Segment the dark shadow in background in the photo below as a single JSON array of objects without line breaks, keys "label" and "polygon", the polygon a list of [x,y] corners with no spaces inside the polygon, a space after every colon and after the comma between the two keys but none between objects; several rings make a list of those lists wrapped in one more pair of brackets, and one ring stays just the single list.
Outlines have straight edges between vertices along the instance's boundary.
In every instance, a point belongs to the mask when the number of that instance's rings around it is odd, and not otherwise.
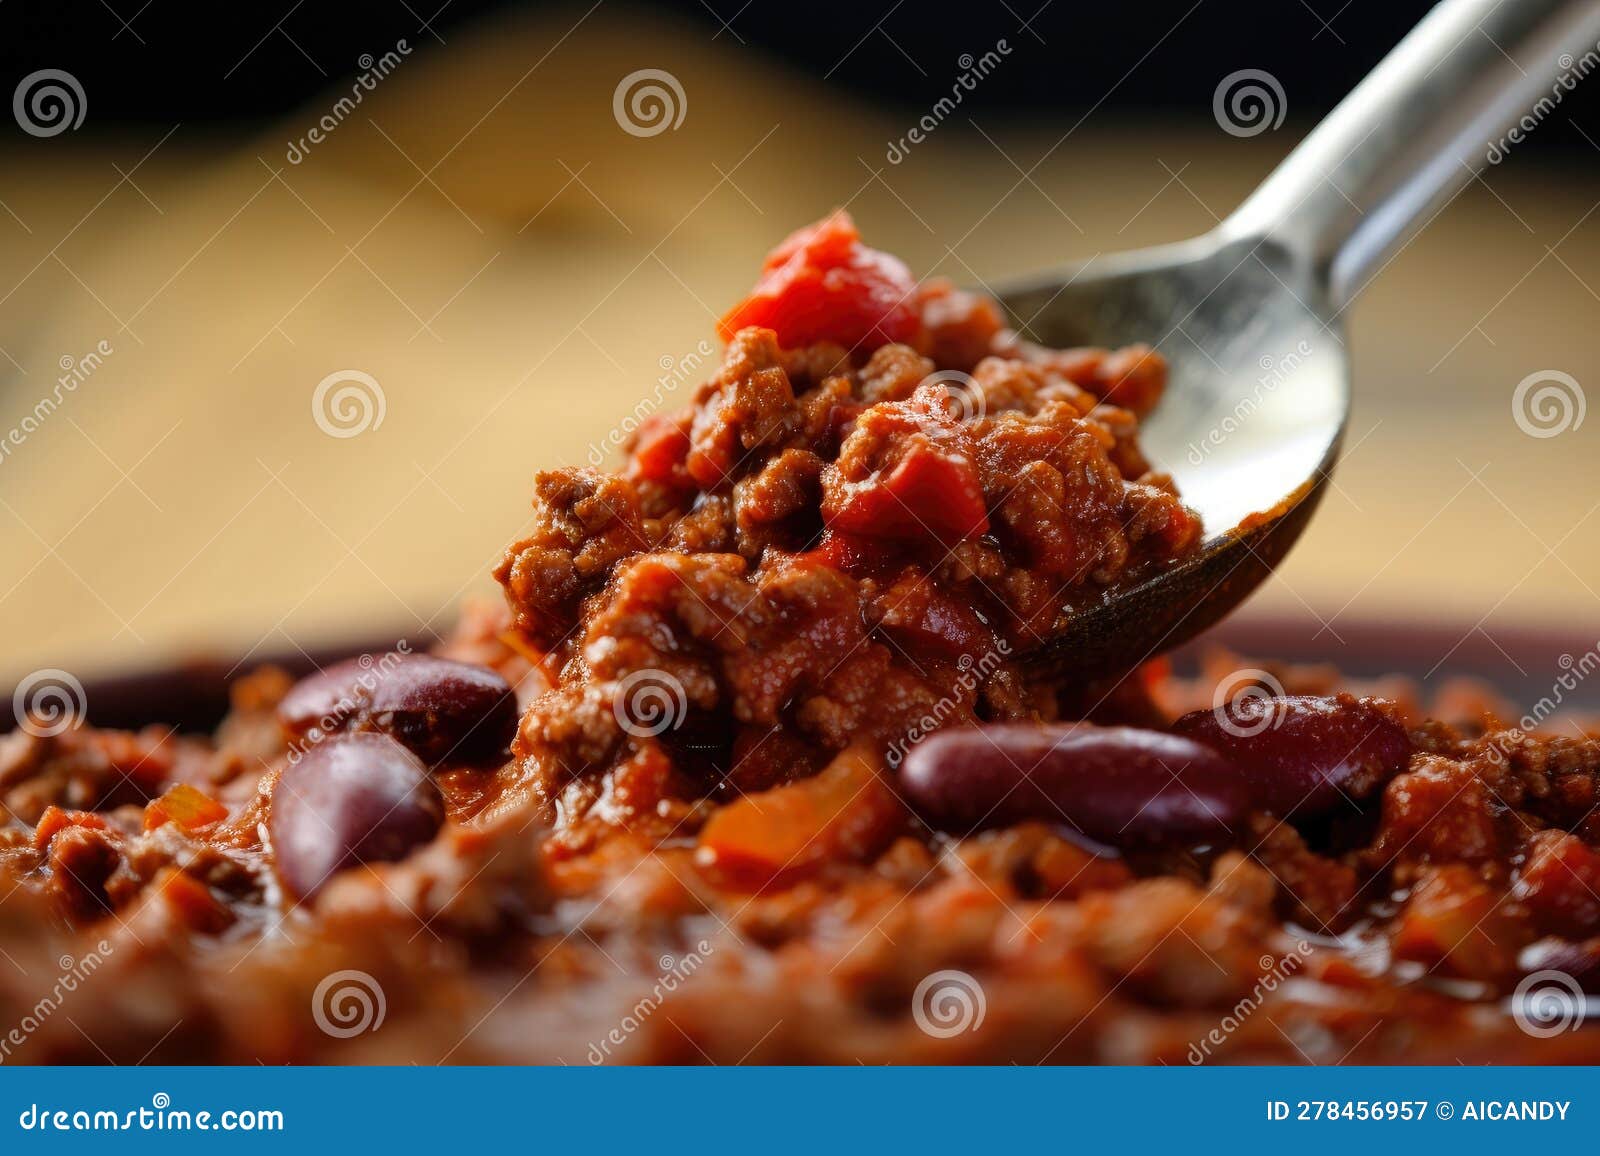
[{"label": "dark shadow in background", "polygon": [[[883,104],[921,110],[949,91],[963,54],[981,55],[1004,36],[1014,52],[964,103],[969,112],[1026,112],[1071,126],[1087,114],[1110,118],[1205,117],[1219,79],[1238,68],[1264,68],[1285,85],[1291,116],[1309,123],[1358,82],[1430,7],[1428,0],[1134,0],[1090,6],[1078,0],[993,0],[962,6],[923,0],[662,0],[652,5],[600,0],[614,11],[666,14],[709,39],[730,43]],[[89,95],[89,131],[116,132],[120,126],[183,124],[226,131],[283,116],[325,88],[359,73],[358,57],[386,52],[402,36],[418,48],[451,39],[476,22],[511,9],[546,10],[564,25],[582,18],[592,2],[511,4],[489,0],[279,0],[271,4],[198,5],[177,0],[10,0],[0,5],[0,95],[9,95],[23,76],[40,68],[63,68],[78,78]],[[1558,164],[1592,166],[1600,151],[1583,133],[1600,140],[1600,79],[1563,101],[1560,130],[1534,134],[1525,152]],[[0,140],[24,139],[6,116]]]}]

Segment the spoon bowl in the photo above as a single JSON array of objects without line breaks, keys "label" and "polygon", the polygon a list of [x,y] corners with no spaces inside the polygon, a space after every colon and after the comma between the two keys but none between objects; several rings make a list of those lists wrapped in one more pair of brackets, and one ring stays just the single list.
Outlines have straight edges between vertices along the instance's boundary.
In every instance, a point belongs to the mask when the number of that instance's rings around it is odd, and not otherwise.
[{"label": "spoon bowl", "polygon": [[1001,301],[1021,335],[1049,346],[1152,344],[1171,364],[1169,390],[1141,426],[1141,443],[1155,468],[1171,473],[1184,500],[1201,516],[1205,535],[1199,552],[1149,578],[1114,588],[1075,610],[1048,643],[1027,657],[1035,670],[1077,674],[1126,670],[1191,638],[1235,608],[1269,575],[1301,534],[1330,483],[1352,403],[1343,318],[1348,305],[1401,247],[1477,175],[1503,132],[1550,92],[1561,64],[1600,43],[1600,3],[1591,0],[1443,0],[1216,231],[1192,241],[1103,258],[1000,289]]},{"label": "spoon bowl", "polygon": [[1131,665],[1182,643],[1222,618],[1263,581],[1291,547],[1317,506],[1333,468],[1350,410],[1350,378],[1342,328],[1322,291],[1272,242],[1202,240],[1121,255],[1085,264],[1060,280],[1002,289],[1002,302],[1022,336],[1053,347],[1150,341],[1169,360],[1171,388],[1141,427],[1141,444],[1155,467],[1171,474],[1186,503],[1200,515],[1207,534],[1200,551],[1154,577],[1123,588],[1074,614],[1033,663],[1080,671]]}]

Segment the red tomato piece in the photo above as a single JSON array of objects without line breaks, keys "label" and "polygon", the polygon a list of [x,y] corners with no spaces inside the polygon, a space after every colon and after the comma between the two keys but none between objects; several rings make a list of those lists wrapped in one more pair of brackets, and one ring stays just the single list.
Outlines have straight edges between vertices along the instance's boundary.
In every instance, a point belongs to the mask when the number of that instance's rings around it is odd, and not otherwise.
[{"label": "red tomato piece", "polygon": [[763,263],[763,272],[770,271],[784,264],[798,254],[807,253],[816,264],[825,265],[843,263],[860,244],[860,234],[847,210],[839,209],[820,220],[792,232],[769,252]]},{"label": "red tomato piece", "polygon": [[921,440],[914,440],[895,464],[861,482],[842,487],[839,500],[824,504],[824,515],[830,529],[860,536],[919,542],[931,537],[946,546],[986,532],[989,526],[984,499],[975,466],[965,454],[947,451]]},{"label": "red tomato piece", "polygon": [[688,424],[685,414],[656,414],[648,417],[639,427],[631,453],[630,474],[637,478],[665,485],[684,486],[689,482],[684,467],[691,448]]},{"label": "red tomato piece", "polygon": [[846,749],[816,776],[741,798],[715,811],[700,834],[697,863],[732,884],[754,888],[804,875],[833,860],[867,860],[883,848],[903,825],[905,811],[877,771],[878,753],[866,745]]},{"label": "red tomato piece", "polygon": [[976,662],[997,650],[997,639],[976,609],[941,589],[933,580],[914,571],[909,571],[889,589],[883,600],[889,608],[880,626],[912,653],[932,660]]},{"label": "red tomato piece", "polygon": [[144,830],[153,830],[168,822],[176,822],[182,829],[193,831],[225,819],[229,815],[226,807],[191,785],[180,783],[170,788],[161,796],[146,805],[144,816]]},{"label": "red tomato piece", "polygon": [[35,829],[33,843],[35,848],[41,850],[49,846],[54,837],[62,831],[75,826],[104,830],[108,826],[102,817],[92,812],[65,810],[55,805],[49,805],[43,810]]},{"label": "red tomato piece", "polygon": [[893,552],[886,551],[884,543],[829,529],[825,531],[819,544],[803,555],[833,569],[855,576],[874,573],[882,569],[893,557]]},{"label": "red tomato piece", "polygon": [[748,297],[723,317],[718,330],[725,341],[745,327],[756,326],[774,330],[782,347],[793,348],[824,341],[865,350],[915,337],[921,324],[915,299],[916,281],[900,259],[862,245],[855,225],[847,213],[841,210],[792,235],[769,254],[758,282]]}]

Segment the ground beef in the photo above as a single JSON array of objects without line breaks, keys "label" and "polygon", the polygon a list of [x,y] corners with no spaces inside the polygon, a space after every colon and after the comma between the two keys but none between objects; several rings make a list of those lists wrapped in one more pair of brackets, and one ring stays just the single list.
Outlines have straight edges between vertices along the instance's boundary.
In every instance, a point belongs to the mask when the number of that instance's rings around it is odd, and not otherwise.
[{"label": "ground beef", "polygon": [[[279,889],[260,833],[274,772],[221,772],[237,755],[196,742],[144,784],[149,801],[97,811],[55,808],[0,830],[0,939],[32,976],[54,976],[52,959],[93,950],[104,962],[75,994],[74,1020],[95,1025],[93,1046],[64,1019],[45,1021],[16,1054],[34,1060],[125,1058],[252,1061],[385,1059],[582,1062],[659,982],[661,957],[694,962],[655,1012],[598,1057],[627,1063],[756,1060],[1188,1062],[1199,1040],[1207,1061],[1597,1059],[1587,1031],[1533,1040],[1493,1003],[1522,976],[1526,953],[1556,943],[1576,957],[1600,934],[1600,856],[1582,833],[1580,804],[1600,774],[1600,742],[1422,721],[1429,705],[1406,693],[1418,753],[1379,793],[1360,830],[1301,829],[1261,813],[1234,850],[1107,857],[1037,823],[951,840],[923,829],[858,761],[860,721],[895,694],[888,646],[865,645],[833,682],[805,694],[804,726],[772,706],[782,694],[738,667],[734,629],[748,641],[783,617],[740,558],[650,554],[632,562],[655,577],[617,585],[639,599],[675,566],[711,567],[725,618],[687,594],[651,603],[608,602],[571,663],[602,671],[533,695],[522,729],[529,752],[497,769],[448,769],[439,778],[458,819],[410,859],[343,874],[312,904],[295,905]],[[735,740],[626,735],[609,704],[573,693],[628,666],[636,646],[680,676],[704,713],[744,712]],[[842,816],[774,887],[704,858],[697,835],[715,822],[768,844],[831,800]],[[379,1033],[340,1041],[318,1030],[309,1012],[318,982],[345,969],[363,970],[386,993],[389,1020]],[[946,969],[973,976],[987,1000],[983,1026],[947,1040],[928,1036],[910,1015],[918,983]],[[10,779],[13,790],[71,781],[86,752],[139,740],[82,728],[52,740]],[[540,684],[509,619],[477,608],[448,646]],[[1141,724],[1211,698],[1210,682],[1153,677],[1118,696]],[[199,826],[161,817],[178,768],[228,801],[221,819],[168,803]],[[1217,665],[1269,667],[1291,693],[1339,689],[1329,674],[1226,656]],[[851,584],[823,566],[801,562],[794,597],[851,597]],[[0,970],[0,1013],[18,1020],[39,1000],[38,983]],[[255,733],[273,707],[256,696],[230,720],[229,733]],[[554,749],[590,758],[547,780],[528,771]],[[1246,996],[1261,1004],[1217,1045],[1206,1034]],[[657,613],[676,624],[668,635],[644,626]],[[1481,984],[1477,1001],[1446,984]]]},{"label": "ground beef", "polygon": [[1043,644],[1078,604],[1196,549],[1200,523],[1137,450],[1137,414],[1155,404],[1166,369],[1153,351],[1048,351],[1025,345],[1003,327],[993,303],[938,282],[918,289],[918,342],[850,351],[826,342],[786,351],[771,329],[745,328],[732,334],[722,363],[686,411],[643,424],[621,473],[564,469],[538,475],[533,533],[510,547],[496,571],[525,645],[549,653],[562,672],[525,717],[511,781],[534,784],[562,830],[608,796],[603,779],[635,756],[644,741],[627,733],[615,709],[629,679],[656,678],[682,696],[686,720],[650,748],[674,767],[661,781],[695,798],[727,781],[781,781],[785,774],[751,771],[733,752],[759,746],[749,735],[777,733],[795,765],[812,769],[863,729],[887,741],[937,707],[942,721],[1048,716],[1054,689],[1029,685],[1017,665],[1026,651]]},{"label": "ground beef", "polygon": [[[233,713],[212,740],[78,729],[0,738],[0,948],[0,1026],[32,1024],[1,1058],[39,1061],[800,1062],[1597,1061],[1600,1039],[1587,1030],[1535,1039],[1500,1004],[1522,976],[1554,961],[1588,985],[1600,983],[1600,740],[1507,728],[1512,712],[1480,688],[1450,687],[1430,703],[1403,680],[1357,685],[1328,667],[1291,667],[1217,653],[1190,679],[1157,660],[1115,676],[1040,678],[1027,661],[1077,609],[1196,551],[1202,527],[1138,447],[1138,419],[1158,403],[1167,367],[1150,348],[1040,350],[1009,332],[995,303],[938,281],[916,285],[899,262],[865,249],[842,213],[789,239],[770,257],[755,291],[725,319],[726,356],[685,409],[642,421],[620,470],[566,469],[537,475],[534,528],[497,565],[505,605],[473,604],[434,656],[365,656],[297,685],[269,670],[235,684]],[[905,762],[931,733],[991,724],[1084,721],[1174,743],[1170,727],[1244,668],[1335,716],[1367,720],[1402,757],[1361,763],[1327,814],[1251,803],[1224,836],[1099,845],[1049,817],[947,831],[907,801]],[[381,855],[337,857],[331,879],[284,871],[281,792],[300,784],[296,801],[347,846],[398,814]],[[317,1002],[336,973],[382,991],[385,1023],[345,1039],[318,1028]],[[954,1034],[925,1031],[924,988],[953,975],[984,1013]],[[339,797],[332,751],[381,751],[387,794]],[[34,1014],[64,957],[96,961],[68,1017]]]}]

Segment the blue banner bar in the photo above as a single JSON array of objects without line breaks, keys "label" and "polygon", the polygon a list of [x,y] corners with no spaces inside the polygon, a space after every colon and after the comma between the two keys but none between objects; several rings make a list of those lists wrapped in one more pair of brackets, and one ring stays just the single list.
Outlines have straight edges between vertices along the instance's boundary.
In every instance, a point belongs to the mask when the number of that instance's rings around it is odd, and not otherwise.
[{"label": "blue banner bar", "polygon": [[0,1068],[0,1153],[99,1149],[105,1151],[329,1150],[346,1143],[359,1152],[444,1150],[455,1156],[476,1145],[513,1143],[519,1152],[596,1152],[779,1153],[991,1151],[1025,1145],[1028,1151],[1069,1152],[1086,1145],[1172,1145],[1171,1151],[1367,1153],[1449,1143],[1451,1153],[1505,1150],[1560,1133],[1564,1143],[1592,1141],[1600,1115],[1597,1069],[1459,1068],[1044,1069],[828,1069],[142,1068],[90,1069]]}]

